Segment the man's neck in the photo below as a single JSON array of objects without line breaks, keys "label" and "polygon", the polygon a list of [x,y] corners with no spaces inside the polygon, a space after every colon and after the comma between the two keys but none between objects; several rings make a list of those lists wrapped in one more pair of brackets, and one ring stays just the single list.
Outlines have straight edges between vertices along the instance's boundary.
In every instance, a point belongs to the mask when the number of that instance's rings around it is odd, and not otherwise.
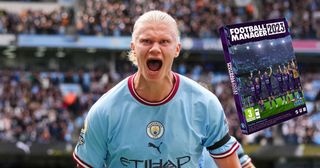
[{"label": "man's neck", "polygon": [[173,88],[175,81],[173,74],[174,73],[170,73],[170,75],[165,76],[163,79],[155,81],[149,81],[144,78],[141,74],[137,74],[134,79],[134,88],[138,95],[145,100],[152,102],[156,102],[160,101],[164,99],[169,95]]}]

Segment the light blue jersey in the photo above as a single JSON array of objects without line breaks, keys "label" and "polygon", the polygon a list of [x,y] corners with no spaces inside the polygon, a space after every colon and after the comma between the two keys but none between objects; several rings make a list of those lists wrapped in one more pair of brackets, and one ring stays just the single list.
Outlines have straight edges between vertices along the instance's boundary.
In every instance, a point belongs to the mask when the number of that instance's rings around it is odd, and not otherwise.
[{"label": "light blue jersey", "polygon": [[80,166],[84,167],[137,168],[174,167],[185,168],[198,167],[203,148],[206,147],[213,158],[223,158],[232,154],[239,146],[236,140],[229,136],[227,122],[221,105],[216,96],[202,86],[187,78],[174,73],[175,83],[173,88],[168,96],[160,102],[150,102],[143,99],[135,92],[133,83],[135,75],[126,78],[105,94],[94,104],[87,115],[84,127],[81,131],[78,143],[73,154],[74,158]]}]

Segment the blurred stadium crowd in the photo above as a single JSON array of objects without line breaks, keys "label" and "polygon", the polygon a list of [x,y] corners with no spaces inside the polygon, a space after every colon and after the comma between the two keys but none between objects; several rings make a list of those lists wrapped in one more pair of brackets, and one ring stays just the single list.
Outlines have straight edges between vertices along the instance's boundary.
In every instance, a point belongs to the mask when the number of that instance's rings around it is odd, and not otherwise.
[{"label": "blurred stadium crowd", "polygon": [[[147,3],[142,0],[127,1],[85,0],[83,6],[79,6],[76,13],[69,9],[63,8],[49,12],[28,10],[15,13],[0,9],[0,34],[18,34],[22,33],[31,34],[65,34],[69,26],[75,26],[76,34],[83,35],[126,36],[130,34],[135,17],[147,10],[157,8],[168,12],[177,18],[182,37],[191,37],[202,38],[219,37],[217,29],[222,25],[252,20],[286,17],[290,25],[293,38],[306,39],[320,39],[320,2],[316,0],[301,1],[289,0],[269,0],[243,6],[236,6],[228,0],[216,0],[208,1],[204,0],[154,1]],[[71,70],[67,72],[58,71],[54,72],[35,72],[24,70],[9,70],[1,69],[0,74],[0,141],[17,142],[15,141],[46,143],[61,141],[72,143],[76,140],[87,112],[93,103],[104,93],[122,79],[132,72],[110,72],[98,69],[92,70]],[[226,73],[222,74],[206,70],[204,65],[193,66],[180,64],[176,67],[176,71],[197,81],[206,83],[219,98],[222,103],[230,125],[230,133],[243,143],[254,144],[299,144],[303,143],[320,145],[320,101],[316,99],[317,95],[311,95],[308,101],[308,114],[253,134],[246,136],[241,133],[229,79]],[[306,96],[320,88],[320,73],[307,72],[301,75]],[[82,87],[82,92],[77,95],[63,94],[59,85],[66,83],[77,84]]]},{"label": "blurred stadium crowd", "polygon": [[285,17],[288,21],[294,38],[320,38],[320,2],[317,0],[299,1],[291,0],[282,0],[278,1],[274,0],[260,1],[253,3],[242,5],[240,1],[226,0],[205,0],[149,1],[147,3],[143,0],[110,1],[106,0],[81,0],[75,9],[62,8],[51,11],[35,10],[26,10],[16,13],[0,9],[0,33],[11,33],[15,34],[19,33],[30,34],[63,34],[68,33],[68,28],[72,26],[79,35],[92,35],[119,36],[130,35],[133,24],[137,17],[147,10],[154,9],[159,9],[167,12],[173,15],[177,20],[182,37],[197,37],[202,38],[219,37],[218,30],[219,27],[226,24],[239,23],[245,21],[267,19]]}]

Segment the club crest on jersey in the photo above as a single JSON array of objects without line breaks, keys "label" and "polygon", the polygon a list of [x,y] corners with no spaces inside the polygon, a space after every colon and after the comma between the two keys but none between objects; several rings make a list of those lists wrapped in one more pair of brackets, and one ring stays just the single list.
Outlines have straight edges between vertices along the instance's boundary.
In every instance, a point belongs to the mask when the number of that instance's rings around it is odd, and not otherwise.
[{"label": "club crest on jersey", "polygon": [[162,136],[164,132],[164,128],[162,124],[163,123],[161,123],[158,121],[154,121],[150,122],[147,126],[147,134],[150,138],[154,139],[158,139],[158,138],[162,137]]}]

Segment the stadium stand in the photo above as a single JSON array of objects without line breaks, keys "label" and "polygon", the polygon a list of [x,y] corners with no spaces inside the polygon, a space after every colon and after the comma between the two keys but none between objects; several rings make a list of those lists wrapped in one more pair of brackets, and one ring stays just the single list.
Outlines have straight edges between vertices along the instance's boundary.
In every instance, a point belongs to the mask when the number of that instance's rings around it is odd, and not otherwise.
[{"label": "stadium stand", "polygon": [[276,1],[274,0],[257,2],[243,5],[234,3],[231,1],[186,1],[182,0],[165,2],[157,1],[152,1],[148,3],[139,0],[133,1],[127,1],[85,0],[79,2],[77,13],[77,17],[73,18],[72,14],[67,10],[63,8],[52,10],[37,10],[35,11],[26,9],[18,12],[13,12],[11,8],[1,10],[0,33],[9,33],[48,34],[61,34],[67,25],[74,22],[70,21],[74,19],[78,34],[88,35],[121,36],[130,35],[134,21],[139,15],[145,11],[157,8],[165,11],[177,18],[182,37],[197,37],[202,38],[219,37],[218,28],[226,24],[239,23],[245,21],[285,17],[289,22],[292,32],[293,38],[320,38],[320,30],[318,29],[320,25],[320,6],[318,1],[312,0],[307,2],[299,1]]}]

